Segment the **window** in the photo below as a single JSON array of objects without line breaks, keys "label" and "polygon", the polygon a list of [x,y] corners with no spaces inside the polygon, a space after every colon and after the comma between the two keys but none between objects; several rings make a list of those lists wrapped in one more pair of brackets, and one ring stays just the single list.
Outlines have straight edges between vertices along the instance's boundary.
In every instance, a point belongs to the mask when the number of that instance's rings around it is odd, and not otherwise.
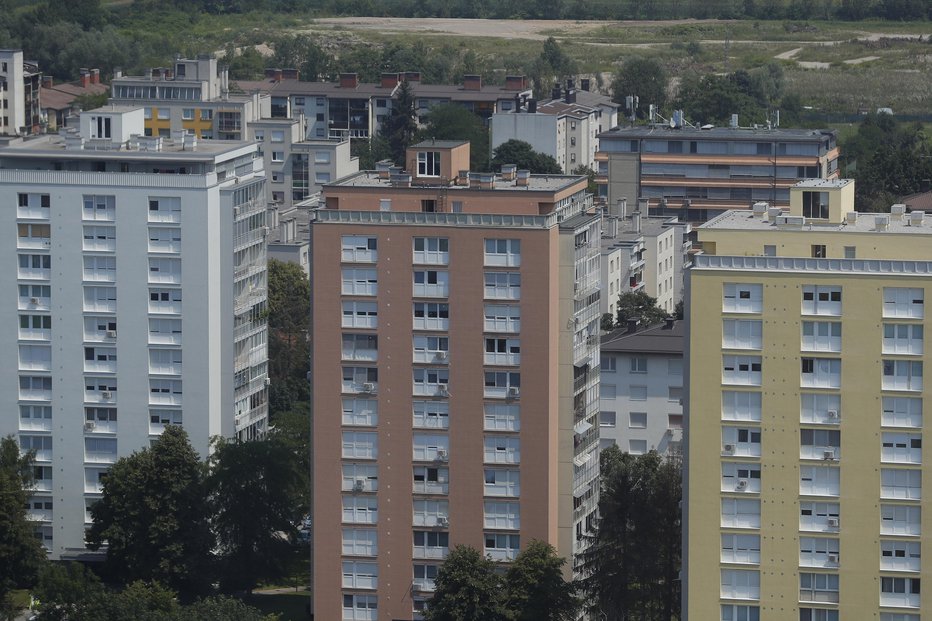
[{"label": "window", "polygon": [[728,563],[747,563],[756,564],[760,563],[760,536],[747,534],[721,534],[721,562]]},{"label": "window", "polygon": [[449,427],[449,403],[445,401],[413,401],[413,427],[418,428],[445,429]]},{"label": "window", "polygon": [[440,152],[421,151],[417,153],[417,173],[419,177],[439,177],[441,173],[440,164]]},{"label": "window", "polygon": [[822,219],[829,219],[829,192],[803,191],[802,196],[802,200],[803,216],[807,218]]},{"label": "window", "polygon": [[484,547],[484,553],[488,555],[494,560],[500,561],[513,560],[517,556],[520,545],[520,537],[516,534],[486,533],[484,538],[485,542]]},{"label": "window", "polygon": [[729,569],[725,570],[721,570],[721,597],[731,599],[758,599],[760,596],[760,575],[759,571],[753,570],[740,570]]},{"label": "window", "polygon": [[629,439],[628,444],[628,452],[633,455],[641,455],[647,453],[647,440],[643,439]]},{"label": "window", "polygon": [[413,394],[417,395],[438,396],[448,396],[449,370],[445,368],[415,368],[413,371]]},{"label": "window", "polygon": [[416,499],[413,502],[413,526],[445,526],[449,516],[449,504],[447,500],[438,500]]},{"label": "window", "polygon": [[881,570],[898,571],[920,571],[921,546],[919,542],[896,541],[881,541]]},{"label": "window", "polygon": [[520,308],[516,306],[492,305],[486,305],[484,308],[484,330],[490,332],[520,332]]},{"label": "window", "polygon": [[354,458],[365,459],[375,459],[378,455],[378,443],[377,434],[373,432],[344,431],[342,434],[342,457],[350,459]]},{"label": "window", "polygon": [[188,108],[184,108],[182,111],[182,120],[194,120],[194,109]]},{"label": "window", "polygon": [[413,564],[413,574],[415,586],[420,590],[425,591],[430,591],[434,590],[434,581],[438,574],[439,566],[435,565]]},{"label": "window", "polygon": [[85,440],[85,461],[91,462],[112,463],[116,461],[117,451],[117,438],[95,438],[87,437]]},{"label": "window", "polygon": [[923,353],[923,326],[920,324],[883,324],[884,331],[882,345],[882,352],[886,354],[910,354],[919,355]]},{"label": "window", "polygon": [[901,606],[918,607],[920,602],[920,578],[881,577],[881,589],[880,606]]},{"label": "window", "polygon": [[495,529],[520,529],[520,505],[516,502],[507,502],[485,501],[484,506],[484,528]]},{"label": "window", "polygon": [[669,386],[668,389],[668,397],[667,402],[681,404],[683,395],[683,388],[679,386]]},{"label": "window", "polygon": [[811,254],[812,258],[827,258],[827,253],[825,245],[811,245]]},{"label": "window", "polygon": [[342,301],[342,327],[355,328],[377,328],[377,302],[351,301]]},{"label": "window", "polygon": [[342,293],[345,295],[361,295],[372,296],[377,295],[377,274],[376,269],[342,268]]},{"label": "window", "polygon": [[722,391],[722,420],[734,420],[761,421],[761,394],[757,392],[748,392]]},{"label": "window", "polygon": [[449,303],[414,302],[413,307],[413,311],[414,329],[441,330],[447,330],[449,326]]},{"label": "window", "polygon": [[763,245],[763,256],[776,256],[776,245]]},{"label": "window", "polygon": [[882,402],[882,425],[886,426],[922,428],[922,400],[918,398],[900,397],[883,397]]},{"label": "window", "polygon": [[374,334],[356,334],[342,333],[342,342],[341,355],[343,360],[372,362],[377,360],[378,354],[378,337]]},{"label": "window", "polygon": [[901,505],[881,504],[881,534],[898,535],[919,535],[921,532],[921,508],[917,506]]},{"label": "window", "polygon": [[800,551],[799,562],[801,566],[816,567],[833,566],[837,566],[839,561],[839,540],[832,538],[800,537]]},{"label": "window", "polygon": [[738,605],[727,604],[721,606],[721,621],[760,621],[760,612],[758,606]]},{"label": "window", "polygon": [[743,320],[725,319],[723,323],[723,342],[722,347],[732,349],[760,349],[762,340],[762,321],[758,320]]},{"label": "window", "polygon": [[758,284],[732,283],[724,283],[723,306],[723,311],[733,313],[760,313],[762,309],[762,285]]},{"label": "window", "polygon": [[520,273],[514,272],[486,272],[484,275],[484,296],[488,299],[500,299],[519,300],[521,280]]},{"label": "window", "polygon": [[723,453],[727,454],[740,456],[761,457],[761,430],[758,428],[739,428],[726,426],[722,428]]},{"label": "window", "polygon": [[378,491],[378,467],[374,464],[344,464],[342,467],[342,491],[360,491],[371,492]]},{"label": "window", "polygon": [[831,460],[840,458],[840,431],[828,429],[800,429],[800,457],[804,459],[812,459]]},{"label": "window", "polygon": [[445,467],[415,466],[413,470],[413,490],[415,493],[438,494],[444,494],[448,493],[449,476],[449,470]]},{"label": "window", "polygon": [[838,496],[840,488],[840,471],[838,467],[820,466],[806,466],[800,466],[800,495],[828,496]]},{"label": "window", "polygon": [[803,357],[801,360],[801,386],[805,387],[830,388],[840,388],[841,370],[841,359],[836,359]]},{"label": "window", "polygon": [[731,462],[722,462],[722,475],[721,490],[728,492],[754,492],[759,493],[761,489],[761,469],[760,464],[755,464]]},{"label": "window", "polygon": [[47,346],[31,345],[19,345],[19,370],[36,370],[51,371],[51,348]]},{"label": "window", "polygon": [[449,263],[449,241],[447,238],[429,237],[415,237],[413,240],[413,262],[416,264],[430,264],[445,265]]},{"label": "window", "polygon": [[800,621],[839,621],[839,611],[831,609],[819,609],[800,607]]},{"label": "window", "polygon": [[617,357],[610,355],[602,354],[600,360],[600,370],[603,372],[612,372],[616,371],[617,366]]},{"label": "window", "polygon": [[315,184],[320,185],[330,183],[331,179],[331,174],[328,172],[315,172]]},{"label": "window", "polygon": [[413,533],[413,556],[416,558],[434,558],[441,559],[446,557],[448,551],[449,541],[449,533],[437,531],[425,531],[415,530]]},{"label": "window", "polygon": [[349,426],[375,426],[378,421],[378,405],[376,400],[371,399],[344,397],[342,400],[342,424]]},{"label": "window", "polygon": [[[616,412],[608,411],[601,411],[599,417],[599,423],[600,427],[612,428],[616,427]],[[645,415],[646,418],[646,412]]]},{"label": "window", "polygon": [[881,459],[884,462],[922,464],[921,454],[922,444],[921,434],[897,433],[892,433],[886,432],[882,434],[881,443],[882,448]]},{"label": "window", "polygon": [[449,437],[446,435],[431,435],[420,433],[414,433],[412,443],[412,459],[415,461],[437,461],[446,462],[449,458]]},{"label": "window", "polygon": [[271,130],[271,143],[279,143],[284,142],[284,130]]},{"label": "window", "polygon": [[762,368],[760,356],[726,356],[723,357],[723,384],[730,384],[760,385]]},{"label": "window", "polygon": [[630,373],[635,374],[642,374],[648,372],[648,363],[647,358],[630,358]]},{"label": "window", "polygon": [[271,151],[271,162],[285,162],[285,155],[283,151]]},{"label": "window", "polygon": [[[180,222],[181,200],[177,197],[149,197],[148,202],[149,208],[148,221],[153,222]],[[87,212],[87,197],[85,197],[85,215]]]},{"label": "window", "polygon": [[484,392],[486,397],[496,397],[517,396],[517,391],[520,386],[520,373],[514,372],[493,372],[487,371],[484,375],[484,384],[485,388]]},{"label": "window", "polygon": [[344,561],[342,564],[342,573],[343,577],[342,584],[342,588],[363,589],[373,589],[377,588],[378,567],[376,563],[371,563],[351,561]]},{"label": "window", "polygon": [[805,501],[800,501],[800,520],[799,529],[805,531],[824,531],[837,532],[840,525],[840,511],[838,503],[829,503]]},{"label": "window", "polygon": [[721,502],[722,503],[721,526],[724,528],[760,528],[760,501],[757,499],[723,498]]},{"label": "window", "polygon": [[816,285],[806,285],[802,287],[802,313],[808,315],[827,315],[836,316],[841,315],[841,310],[842,294],[841,287]]},{"label": "window", "polygon": [[883,293],[883,317],[888,318],[907,318],[920,319],[924,317],[924,290],[916,288],[884,288]]},{"label": "window", "polygon": [[[629,388],[629,401],[647,401],[647,385],[631,385]],[[610,394],[610,391],[601,396],[608,398]]]},{"label": "window", "polygon": [[816,351],[841,352],[841,340],[842,324],[839,322],[824,322],[802,321],[802,349],[806,351]]},{"label": "window", "polygon": [[800,601],[806,601],[836,603],[838,602],[839,581],[839,576],[835,574],[800,573]]},{"label": "window", "polygon": [[520,266],[521,260],[521,251],[520,240],[516,239],[485,239],[485,244],[484,265],[495,267],[516,267]]},{"label": "window", "polygon": [[629,423],[628,427],[631,428],[642,429],[647,427],[647,412],[629,412]]},{"label": "window", "polygon": [[856,259],[856,246],[844,246],[843,250],[845,259]]},{"label": "window", "polygon": [[368,529],[344,528],[342,531],[342,554],[356,556],[375,556],[377,553],[377,531]]},{"label": "window", "polygon": [[484,483],[485,481],[484,494],[487,496],[497,496],[518,497],[520,494],[520,479],[518,470],[490,469],[484,470]]},{"label": "window", "polygon": [[496,464],[516,464],[520,462],[520,441],[518,437],[504,436],[486,436],[484,440],[484,459],[485,463]]},{"label": "window", "polygon": [[921,470],[915,469],[899,469],[881,468],[881,498],[917,500],[921,499],[921,492],[922,474]]},{"label": "window", "polygon": [[449,295],[449,272],[437,270],[415,270],[413,273],[413,295],[423,297],[445,297]]},{"label": "window", "polygon": [[888,390],[921,391],[923,386],[922,376],[923,372],[923,367],[922,362],[905,360],[882,360],[883,377],[882,388]]},{"label": "window", "polygon": [[520,431],[520,406],[517,404],[495,404],[489,403],[484,405],[484,429],[487,431]]}]

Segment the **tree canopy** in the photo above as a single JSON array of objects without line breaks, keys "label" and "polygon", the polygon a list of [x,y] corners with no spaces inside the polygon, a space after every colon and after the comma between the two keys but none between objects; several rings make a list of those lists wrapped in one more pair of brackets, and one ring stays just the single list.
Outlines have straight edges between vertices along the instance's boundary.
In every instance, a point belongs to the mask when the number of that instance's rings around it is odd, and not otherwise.
[{"label": "tree canopy", "polygon": [[33,483],[34,453],[20,454],[19,445],[11,435],[0,439],[0,614],[10,608],[8,597],[11,590],[32,585],[47,555],[40,542],[34,535],[35,526],[27,517],[25,509]]},{"label": "tree canopy", "polygon": [[678,456],[663,458],[654,451],[637,456],[622,452],[614,446],[602,451],[600,458],[602,487],[599,504],[599,518],[589,546],[582,556],[583,588],[587,595],[590,610],[606,621],[622,621],[635,618],[645,621],[671,621],[679,618],[680,596],[681,517],[679,504],[682,497],[680,460]]},{"label": "tree canopy", "polygon": [[212,581],[214,539],[209,526],[205,482],[205,467],[188,441],[187,433],[180,426],[168,426],[151,448],[145,448],[119,460],[111,467],[103,485],[103,496],[91,509],[93,523],[87,535],[88,548],[95,550],[107,543],[105,568],[108,577],[119,583],[128,584],[137,580],[158,581],[172,588],[185,600],[208,592]]},{"label": "tree canopy", "polygon": [[406,148],[412,144],[417,130],[416,114],[413,94],[409,84],[405,79],[398,90],[387,120],[381,126],[381,135],[387,141],[391,158],[397,165],[404,165]]},{"label": "tree canopy", "polygon": [[514,164],[520,169],[526,169],[535,174],[562,174],[562,169],[552,156],[535,151],[529,143],[520,140],[512,139],[501,144],[494,149],[491,164],[492,170],[497,170],[506,164]]},{"label": "tree canopy", "polygon": [[274,424],[279,413],[298,410],[308,413],[310,396],[307,375],[309,369],[309,352],[310,288],[308,276],[298,264],[268,259],[269,295],[269,332],[270,420]]},{"label": "tree canopy", "polygon": [[613,100],[624,108],[627,96],[638,96],[640,104],[637,112],[639,118],[645,118],[650,104],[654,104],[659,109],[665,106],[667,99],[668,75],[662,64],[657,59],[635,56],[624,61],[614,75],[612,83]]},{"label": "tree canopy", "polygon": [[480,117],[458,104],[441,104],[431,107],[426,117],[426,126],[420,131],[420,137],[426,139],[434,138],[440,140],[466,140],[470,142],[470,171],[489,171],[489,129]]},{"label": "tree canopy", "polygon": [[532,541],[518,556],[506,572],[503,580],[504,598],[504,606],[511,621],[575,621],[581,604],[576,595],[576,584],[564,580],[563,573],[565,559],[558,557],[553,546],[541,541]]},{"label": "tree canopy", "polygon": [[650,325],[662,321],[667,317],[668,313],[657,305],[657,300],[643,291],[624,292],[619,295],[617,307],[616,325],[623,328],[629,319],[639,319],[642,325]]},{"label": "tree canopy", "polygon": [[481,619],[485,621],[505,621],[504,612],[501,605],[499,579],[494,570],[495,564],[473,547],[458,545],[451,550],[440,569],[435,580],[435,590],[425,617],[426,621],[458,621],[466,619]]}]

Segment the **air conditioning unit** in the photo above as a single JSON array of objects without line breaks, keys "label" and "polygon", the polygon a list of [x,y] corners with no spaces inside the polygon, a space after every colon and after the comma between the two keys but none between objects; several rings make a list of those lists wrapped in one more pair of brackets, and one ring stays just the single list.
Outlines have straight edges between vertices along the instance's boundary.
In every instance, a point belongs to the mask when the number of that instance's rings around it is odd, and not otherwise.
[{"label": "air conditioning unit", "polygon": [[355,492],[363,492],[365,489],[365,479],[358,479],[354,481],[353,490]]},{"label": "air conditioning unit", "polygon": [[827,556],[828,563],[833,564],[838,564],[839,562],[839,554],[837,553],[828,553]]},{"label": "air conditioning unit", "polygon": [[835,450],[832,448],[824,448],[822,454],[822,458],[825,460],[835,460]]},{"label": "air conditioning unit", "polygon": [[113,395],[111,391],[102,391],[101,394],[101,398],[107,400],[112,399]]},{"label": "air conditioning unit", "polygon": [[261,230],[263,235],[268,235],[270,231],[270,227],[266,226],[263,226]]},{"label": "air conditioning unit", "polygon": [[266,379],[265,377],[264,384],[266,386],[270,386],[271,384],[271,378],[267,377]]},{"label": "air conditioning unit", "polygon": [[520,395],[520,389],[517,387],[509,387],[508,390],[508,397],[515,398],[519,397]]},{"label": "air conditioning unit", "polygon": [[448,461],[448,453],[446,449],[438,449],[436,453],[436,460],[439,461],[444,462]]},{"label": "air conditioning unit", "polygon": [[840,519],[837,517],[830,517],[828,518],[827,519],[827,525],[830,527],[835,528],[839,527],[840,523]]},{"label": "air conditioning unit", "polygon": [[838,410],[832,409],[828,410],[827,411],[827,417],[830,419],[837,419],[839,418],[839,414]]},{"label": "air conditioning unit", "polygon": [[95,422],[91,421],[88,421],[84,423],[84,427],[85,431],[93,431],[95,428]]},{"label": "air conditioning unit", "polygon": [[40,299],[37,297],[31,297],[30,300],[30,304],[32,304],[36,305],[40,303]]},{"label": "air conditioning unit", "polygon": [[749,483],[748,479],[738,479],[737,483],[736,484],[736,490],[743,490],[747,489]]},{"label": "air conditioning unit", "polygon": [[439,360],[447,360],[448,356],[448,352],[446,351],[438,351],[436,354],[436,359]]},{"label": "air conditioning unit", "polygon": [[376,387],[374,383],[368,383],[368,382],[362,384],[362,391],[367,393],[371,393],[374,392]]},{"label": "air conditioning unit", "polygon": [[448,385],[446,384],[438,384],[437,394],[441,396],[449,396]]},{"label": "air conditioning unit", "polygon": [[448,517],[441,516],[437,518],[437,526],[442,527],[448,527],[449,525],[449,521]]},{"label": "air conditioning unit", "polygon": [[117,336],[117,331],[115,330],[107,330],[106,333],[106,337],[109,338],[116,338]]},{"label": "air conditioning unit", "polygon": [[728,454],[734,454],[736,448],[735,444],[728,443],[723,445],[723,453]]}]

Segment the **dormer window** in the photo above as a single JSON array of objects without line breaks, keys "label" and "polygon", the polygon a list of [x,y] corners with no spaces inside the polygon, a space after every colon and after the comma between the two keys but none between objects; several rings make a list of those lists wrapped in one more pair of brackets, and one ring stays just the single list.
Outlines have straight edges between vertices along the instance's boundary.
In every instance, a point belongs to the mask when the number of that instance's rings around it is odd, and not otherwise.
[{"label": "dormer window", "polygon": [[417,152],[417,165],[419,177],[440,177],[440,152],[426,151]]}]

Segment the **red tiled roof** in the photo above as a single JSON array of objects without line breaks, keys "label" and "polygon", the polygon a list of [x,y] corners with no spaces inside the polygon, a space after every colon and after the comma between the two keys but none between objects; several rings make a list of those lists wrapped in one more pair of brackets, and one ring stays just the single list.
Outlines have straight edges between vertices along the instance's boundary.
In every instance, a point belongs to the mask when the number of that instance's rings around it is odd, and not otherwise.
[{"label": "red tiled roof", "polygon": [[40,87],[40,102],[43,109],[63,110],[71,107],[72,103],[76,97],[86,94],[94,95],[103,93],[107,91],[109,86],[103,83],[91,84],[84,88],[80,84],[68,83],[55,85],[50,88]]}]

